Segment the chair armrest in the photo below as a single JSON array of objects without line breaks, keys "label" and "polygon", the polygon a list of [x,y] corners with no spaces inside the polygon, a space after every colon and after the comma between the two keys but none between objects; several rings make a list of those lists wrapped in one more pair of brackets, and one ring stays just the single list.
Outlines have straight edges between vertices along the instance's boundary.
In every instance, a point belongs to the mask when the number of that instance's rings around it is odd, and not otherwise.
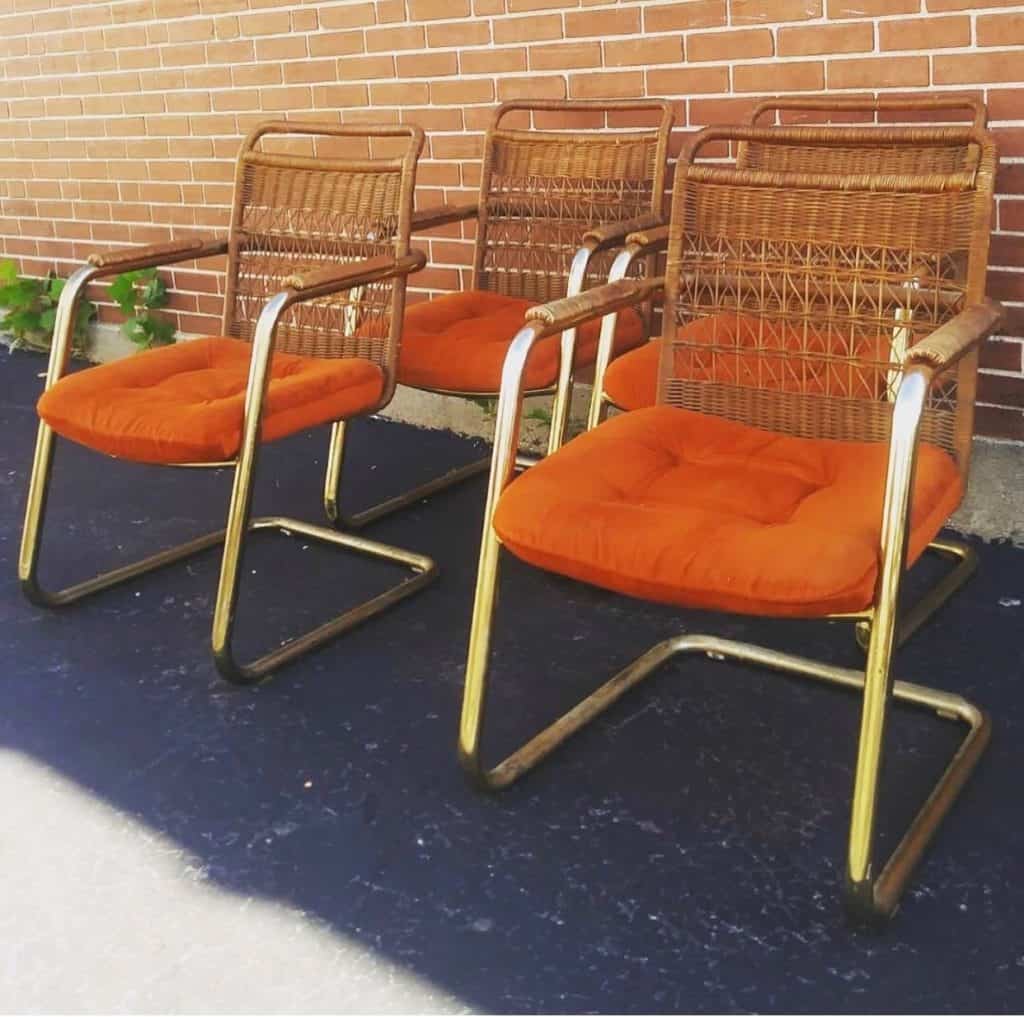
[{"label": "chair armrest", "polygon": [[110,251],[92,253],[88,259],[88,264],[105,275],[127,270],[152,267],[184,260],[191,260],[226,253],[228,249],[227,238],[197,236],[177,239],[154,245],[120,248]]},{"label": "chair armrest", "polygon": [[413,251],[408,254],[397,258],[390,255],[382,255],[360,261],[312,266],[306,270],[294,273],[283,280],[284,286],[295,291],[301,301],[393,277],[407,275],[421,269],[426,264],[426,256],[420,251]]},{"label": "chair armrest", "polygon": [[659,277],[652,279],[624,279],[593,288],[582,293],[528,309],[525,316],[527,323],[537,323],[542,326],[541,335],[550,335],[584,323],[625,307],[641,303],[657,290],[663,288],[663,279]]},{"label": "chair armrest", "polygon": [[667,246],[669,231],[668,225],[657,225],[639,230],[628,235],[626,243],[631,247],[638,248],[637,254],[647,254],[662,250]]},{"label": "chair armrest", "polygon": [[955,364],[995,330],[1003,319],[1004,309],[998,302],[986,298],[983,302],[971,306],[958,314],[951,320],[938,328],[907,352],[905,362],[906,367],[921,365],[930,367],[937,373],[941,373]]},{"label": "chair armrest", "polygon": [[631,219],[615,223],[611,223],[590,229],[583,235],[583,242],[596,252],[623,245],[634,233],[656,227],[662,223],[662,218],[654,213],[648,213]]},{"label": "chair armrest", "polygon": [[412,232],[420,232],[477,217],[479,213],[479,207],[477,203],[458,205],[443,205],[414,212],[412,216],[411,225]]}]

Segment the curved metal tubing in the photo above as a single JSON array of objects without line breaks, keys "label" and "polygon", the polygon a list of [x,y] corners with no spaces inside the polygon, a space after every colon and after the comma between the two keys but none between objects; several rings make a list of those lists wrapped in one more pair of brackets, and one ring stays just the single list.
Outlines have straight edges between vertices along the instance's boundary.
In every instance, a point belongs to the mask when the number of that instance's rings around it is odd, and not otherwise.
[{"label": "curved metal tubing", "polygon": [[[604,394],[604,377],[612,358],[614,338],[618,320],[618,311],[605,315],[601,322],[599,340],[595,361],[593,385],[586,427],[590,430],[597,426],[605,417],[610,404]],[[625,278],[636,259],[640,256],[642,249],[639,245],[631,244],[620,250],[613,260],[607,281],[611,283]]]},{"label": "curved metal tubing", "polygon": [[[920,418],[932,377],[930,369],[914,368],[905,374],[894,408],[880,544],[882,565],[871,615],[871,638],[865,671],[842,668],[757,646],[703,635],[689,635],[659,643],[494,767],[484,766],[481,758],[491,634],[501,547],[492,523],[498,500],[513,471],[522,399],[521,381],[528,357],[541,328],[523,328],[514,341],[505,362],[469,644],[458,747],[460,763],[475,785],[491,791],[509,786],[668,659],[680,653],[703,653],[715,660],[730,658],[791,674],[834,684],[863,693],[862,714],[853,791],[844,902],[852,920],[878,925],[893,915],[914,867],[975,766],[991,735],[988,716],[959,695],[891,679],[900,578],[905,564],[909,508]],[[891,697],[967,725],[968,734],[899,843],[877,875],[874,860],[875,820],[886,716]]]},{"label": "curved metal tubing", "polygon": [[[259,453],[263,403],[269,381],[269,365],[273,350],[277,322],[281,314],[296,298],[291,291],[275,295],[264,307],[255,328],[245,402],[243,436],[237,464],[228,516],[212,631],[212,649],[217,668],[227,680],[240,684],[250,684],[264,677],[277,667],[320,645],[417,590],[437,575],[436,565],[427,557],[283,517],[251,521],[252,482]],[[269,528],[296,532],[308,537],[397,562],[412,568],[416,575],[381,595],[294,639],[283,646],[247,664],[238,663],[232,654],[231,644],[235,621],[244,535],[253,528]]]}]

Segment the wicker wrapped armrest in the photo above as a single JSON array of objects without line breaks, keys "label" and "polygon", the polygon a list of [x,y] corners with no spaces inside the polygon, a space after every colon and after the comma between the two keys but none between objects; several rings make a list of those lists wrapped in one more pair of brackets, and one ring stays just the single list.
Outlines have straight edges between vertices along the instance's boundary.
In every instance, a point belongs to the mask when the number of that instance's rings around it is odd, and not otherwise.
[{"label": "wicker wrapped armrest", "polygon": [[398,258],[388,255],[382,255],[359,261],[312,266],[307,270],[292,274],[284,279],[284,285],[300,293],[303,299],[374,282],[400,275],[407,275],[420,269],[426,264],[426,257],[423,252],[416,250]]},{"label": "wicker wrapped armrest", "polygon": [[110,251],[92,253],[88,259],[88,264],[97,269],[121,271],[156,266],[172,262],[202,258],[227,253],[228,243],[226,238],[206,236],[181,238],[158,244],[144,246],[120,248]]},{"label": "wicker wrapped armrest", "polygon": [[937,373],[943,372],[955,364],[995,330],[1003,319],[1003,307],[995,301],[986,298],[983,302],[971,306],[958,314],[950,321],[942,325],[908,351],[905,360],[907,368],[919,365],[930,367]]},{"label": "wicker wrapped armrest", "polygon": [[648,213],[625,221],[610,223],[590,229],[584,234],[583,241],[595,251],[601,251],[612,247],[621,246],[635,233],[659,226],[663,221],[661,217],[653,213]]},{"label": "wicker wrapped armrest", "polygon": [[649,228],[636,231],[629,235],[626,242],[629,246],[639,248],[641,253],[648,254],[663,250],[667,247],[669,232],[669,225],[655,225]]},{"label": "wicker wrapped armrest", "polygon": [[530,308],[526,313],[526,321],[544,324],[544,334],[552,334],[603,316],[627,306],[631,306],[642,302],[663,286],[663,280],[659,277],[652,279],[624,279],[591,289],[577,295]]},{"label": "wicker wrapped armrest", "polygon": [[415,212],[412,217],[411,227],[413,232],[420,232],[477,217],[479,213],[479,206],[476,202],[459,205],[443,205]]}]

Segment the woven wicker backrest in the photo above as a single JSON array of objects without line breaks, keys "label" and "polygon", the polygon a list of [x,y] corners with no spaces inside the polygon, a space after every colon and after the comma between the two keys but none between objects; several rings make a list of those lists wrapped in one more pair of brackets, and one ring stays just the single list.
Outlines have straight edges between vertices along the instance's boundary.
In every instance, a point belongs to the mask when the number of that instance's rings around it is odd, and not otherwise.
[{"label": "woven wicker backrest", "polygon": [[[843,440],[886,440],[904,351],[983,295],[990,225],[995,151],[989,135],[975,128],[749,128],[710,128],[699,133],[677,168],[667,269],[664,338],[659,400],[783,433]],[[907,174],[884,172],[873,174],[768,172],[700,161],[701,150],[713,142],[809,145],[816,134],[840,145],[878,146],[883,154],[901,140],[916,146],[974,147],[980,155],[974,171]],[[936,384],[928,400],[923,436],[968,462],[977,357],[963,360],[957,374]]]},{"label": "woven wicker backrest", "polygon": [[[891,145],[853,143],[845,145],[830,141],[827,128],[819,128],[809,139],[809,144],[754,141],[738,145],[736,168],[800,172],[924,174],[970,172],[977,168],[979,153],[977,146],[963,144],[955,140],[916,145],[904,138]],[[986,105],[971,97],[953,95],[892,98],[782,97],[760,103],[751,115],[751,126],[768,126],[771,120],[802,114],[816,119],[841,118],[859,114],[902,121],[930,120],[936,122],[967,113],[977,129],[984,129],[987,118]],[[869,126],[861,129],[867,133],[877,129]]]},{"label": "woven wicker backrest", "polygon": [[[263,124],[244,142],[237,167],[225,304],[224,335],[251,341],[259,314],[268,299],[283,289],[285,277],[319,265],[351,262],[382,254],[401,256],[408,252],[416,162],[424,139],[419,127],[351,126],[280,123]],[[283,313],[277,331],[276,350],[325,357],[363,357],[391,369],[395,360],[405,282],[390,279],[293,306]],[[343,138],[353,157],[317,157],[313,144],[321,139]],[[304,143],[310,154],[290,154]]]},{"label": "woven wicker backrest", "polygon": [[[646,100],[634,102],[567,102],[509,103],[499,108],[487,136],[482,171],[480,210],[474,265],[474,288],[543,302],[565,296],[570,265],[586,231],[592,227],[631,219],[644,213],[661,213],[668,139],[672,121],[671,107],[667,102]],[[614,117],[617,113],[640,114],[646,112],[659,120],[656,127],[610,131],[605,126],[573,132],[503,127],[502,120],[511,113],[563,112]],[[610,264],[610,254],[593,258],[587,283],[605,280]]]}]

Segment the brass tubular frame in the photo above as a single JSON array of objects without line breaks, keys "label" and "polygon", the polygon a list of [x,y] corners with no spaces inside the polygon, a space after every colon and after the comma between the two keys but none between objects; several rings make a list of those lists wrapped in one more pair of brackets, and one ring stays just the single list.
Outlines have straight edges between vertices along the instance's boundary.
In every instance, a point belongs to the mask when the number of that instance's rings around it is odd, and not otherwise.
[{"label": "brass tubular frame", "polygon": [[[513,474],[523,395],[521,381],[534,342],[555,328],[534,319],[520,331],[511,346],[504,367],[473,610],[458,745],[459,761],[472,782],[486,791],[508,787],[629,690],[677,654],[701,653],[715,660],[729,658],[802,677],[815,679],[862,693],[862,714],[855,771],[843,902],[852,921],[865,924],[884,924],[894,913],[916,865],[980,757],[990,737],[990,720],[980,709],[958,695],[891,678],[892,655],[896,647],[898,594],[905,563],[910,502],[921,418],[934,369],[915,365],[905,373],[894,406],[880,542],[881,565],[873,608],[848,617],[854,621],[869,615],[871,624],[867,660],[863,671],[840,667],[746,643],[704,635],[684,635],[660,643],[621,670],[597,690],[497,764],[488,767],[480,756],[501,546],[492,522],[500,495]],[[879,867],[875,857],[875,825],[886,718],[891,699],[934,712],[941,718],[965,724],[968,733],[890,857]],[[922,622],[932,611],[917,609]]]},{"label": "brass tubular frame", "polygon": [[[277,329],[282,314],[293,305],[346,290],[367,281],[397,279],[392,299],[393,312],[401,319],[406,277],[425,264],[421,253],[397,253],[393,260],[377,258],[360,264],[333,279],[316,277],[309,286],[296,285],[276,294],[263,306],[253,337],[245,400],[242,441],[236,459],[222,463],[175,464],[194,467],[233,466],[235,471],[225,529],[202,536],[54,592],[43,589],[38,576],[43,526],[52,471],[55,433],[45,421],[40,420],[30,480],[18,567],[20,585],[29,601],[46,607],[65,606],[223,543],[224,547],[210,639],[216,666],[223,677],[236,684],[250,684],[418,591],[438,575],[437,565],[427,556],[287,517],[251,518],[253,483],[261,440],[262,417]],[[394,586],[248,663],[236,660],[232,647],[245,538],[252,532],[266,528],[317,541],[403,566],[412,574]],[[217,241],[171,249],[149,249],[149,256],[132,257],[129,252],[95,259],[72,274],[58,302],[53,342],[46,379],[46,389],[57,383],[67,369],[75,311],[89,282],[130,269],[153,267],[227,252],[228,241]],[[403,129],[412,139],[407,170],[411,197],[411,172],[422,141],[418,129]],[[395,383],[390,371],[380,405],[389,401]],[[282,132],[289,126],[270,124],[256,131],[276,130]]]}]

